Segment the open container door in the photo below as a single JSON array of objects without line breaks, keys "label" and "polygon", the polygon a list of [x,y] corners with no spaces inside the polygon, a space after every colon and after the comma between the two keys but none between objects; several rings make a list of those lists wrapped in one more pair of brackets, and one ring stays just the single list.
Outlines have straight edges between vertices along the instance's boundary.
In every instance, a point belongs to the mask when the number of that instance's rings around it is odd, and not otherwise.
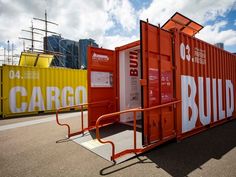
[{"label": "open container door", "polygon": [[[88,47],[88,69],[87,67],[88,74],[88,103],[89,101],[88,110],[88,126],[95,126],[97,118],[104,114],[115,112],[117,111],[117,103],[118,99],[117,94],[117,63],[114,51],[100,48]],[[114,122],[115,117],[108,120],[102,122],[103,124]]]},{"label": "open container door", "polygon": [[[146,22],[141,21],[140,24],[141,38],[140,44],[141,42],[142,77],[141,81],[142,89],[142,106],[145,108],[156,106],[173,101],[174,101],[174,88],[173,86],[174,82],[172,58],[172,34],[155,26],[151,25]],[[160,141],[168,139],[175,136],[175,129],[174,110],[173,105],[162,108],[144,112],[143,117],[143,145],[148,145]]]}]

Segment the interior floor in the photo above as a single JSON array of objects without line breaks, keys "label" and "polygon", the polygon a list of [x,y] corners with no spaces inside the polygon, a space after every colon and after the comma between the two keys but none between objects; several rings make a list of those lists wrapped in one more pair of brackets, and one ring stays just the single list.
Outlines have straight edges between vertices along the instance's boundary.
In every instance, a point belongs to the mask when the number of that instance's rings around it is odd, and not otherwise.
[{"label": "interior floor", "polygon": [[[136,127],[140,129],[142,129],[142,120],[137,120],[136,123]],[[130,121],[128,122],[123,123],[122,121],[122,124],[127,125],[133,127],[133,123],[134,125],[133,121]]]},{"label": "interior floor", "polygon": [[[107,140],[112,141],[115,145],[115,153],[118,153],[124,150],[129,149],[133,149],[134,145],[133,144],[133,135],[134,137],[133,128],[131,126],[118,123],[114,123],[114,124],[109,125],[100,128],[100,136],[103,140]],[[96,130],[94,129],[95,130],[88,131],[83,135],[76,136],[71,138],[73,141],[77,143],[96,154],[109,161],[111,161],[111,157],[112,149],[110,144],[103,144],[96,140]],[[137,138],[137,148],[142,148],[142,138],[141,129],[137,128],[136,136]],[[117,159],[116,160],[117,164],[124,161],[135,156],[134,152],[133,154],[128,154]]]}]

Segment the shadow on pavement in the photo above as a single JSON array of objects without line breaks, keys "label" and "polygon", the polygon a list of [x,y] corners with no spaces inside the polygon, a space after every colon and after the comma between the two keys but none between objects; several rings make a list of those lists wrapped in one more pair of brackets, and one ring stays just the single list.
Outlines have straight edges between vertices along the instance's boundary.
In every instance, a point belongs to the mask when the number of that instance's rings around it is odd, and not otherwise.
[{"label": "shadow on pavement", "polygon": [[[122,166],[117,165],[113,164],[100,170],[100,175],[108,175],[124,169],[137,164],[154,163],[156,164],[157,168],[160,168],[166,171],[169,175],[174,176],[186,176],[197,168],[201,169],[201,165],[202,165],[211,159],[215,159],[219,160],[225,154],[235,147],[236,147],[236,121],[234,120],[224,124],[200,133],[192,137],[186,139],[178,143],[176,142],[170,142],[166,144],[160,146],[146,153],[139,157],[135,157],[139,160],[138,161],[130,164],[128,161],[122,163]],[[142,160],[142,156],[146,158]]]},{"label": "shadow on pavement", "polygon": [[219,160],[222,156],[228,152],[236,146],[236,121],[234,120],[222,125],[206,131],[192,137],[186,139],[178,143],[172,143],[158,147],[156,149],[145,154],[151,161],[157,165],[157,168],[162,168],[168,173],[173,176],[187,176],[189,173],[198,168],[201,168],[201,164],[202,165],[211,159],[215,159]]},{"label": "shadow on pavement", "polygon": [[128,159],[127,161],[117,164],[115,162],[111,165],[104,168],[100,170],[100,175],[104,175],[103,176],[112,174],[113,173],[117,172],[130,167],[138,164],[149,163],[153,163],[147,160],[149,159],[145,158],[146,159],[141,158],[138,156],[131,159],[135,159],[137,161],[130,163],[129,162],[127,166],[126,162],[130,161]]},{"label": "shadow on pavement", "polygon": [[64,139],[57,140],[56,143],[62,143],[72,141],[72,140],[68,138],[64,138]]},{"label": "shadow on pavement", "polygon": [[[100,137],[104,139],[104,138],[120,133],[125,131],[126,130],[133,130],[133,127],[131,126],[126,125],[118,123],[116,123],[102,127],[99,128],[100,133]],[[91,136],[92,136],[93,139],[96,139],[96,129],[94,129],[89,131]],[[137,132],[141,132],[141,128],[137,128]]]}]

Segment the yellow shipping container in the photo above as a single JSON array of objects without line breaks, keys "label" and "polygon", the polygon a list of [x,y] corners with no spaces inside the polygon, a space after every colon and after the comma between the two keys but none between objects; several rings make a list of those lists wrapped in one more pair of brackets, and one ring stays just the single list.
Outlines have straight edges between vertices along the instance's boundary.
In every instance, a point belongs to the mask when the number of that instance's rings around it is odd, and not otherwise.
[{"label": "yellow shipping container", "polygon": [[34,67],[12,66],[2,66],[1,71],[2,90],[1,90],[1,110],[0,110],[2,117],[31,114],[37,114],[40,112],[54,112],[57,108],[71,105],[75,105],[87,102],[87,70],[81,70],[58,68],[40,68]]}]

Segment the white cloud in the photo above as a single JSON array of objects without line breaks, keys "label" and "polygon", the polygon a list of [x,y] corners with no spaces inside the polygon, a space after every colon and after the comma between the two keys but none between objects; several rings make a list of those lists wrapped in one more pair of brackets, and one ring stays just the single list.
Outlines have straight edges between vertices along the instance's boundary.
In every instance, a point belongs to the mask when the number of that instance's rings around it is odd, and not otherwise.
[{"label": "white cloud", "polygon": [[[5,42],[8,40],[13,41],[18,46],[19,52],[22,48],[22,41],[18,41],[18,37],[23,36],[30,38],[29,34],[21,31],[21,29],[27,29],[31,24],[31,19],[34,17],[44,18],[44,11],[47,6],[48,20],[57,22],[60,26],[56,27],[49,24],[49,30],[54,31],[54,30],[62,35],[62,37],[74,40],[78,40],[82,38],[92,38],[98,41],[102,41],[101,46],[110,41],[104,41],[107,37],[106,32],[117,24],[120,24],[125,31],[130,31],[136,27],[137,16],[129,0],[118,0],[114,1],[106,0],[95,0],[91,1],[75,0],[61,0],[59,1],[55,0],[47,1],[27,0],[29,1],[21,0],[1,0],[0,3],[0,42]],[[36,21],[34,21],[34,26],[44,28],[44,23]],[[120,36],[121,40],[126,40],[130,37],[126,37]],[[43,45],[35,43],[38,49]],[[30,43],[26,41],[26,45],[30,46]],[[38,37],[39,40],[42,40],[42,37]],[[132,35],[129,39],[133,39]],[[112,37],[107,39],[113,39]]]},{"label": "white cloud", "polygon": [[107,3],[107,11],[108,11],[110,16],[116,20],[122,26],[124,30],[129,31],[130,31],[136,28],[137,22],[137,15],[132,5],[129,1],[130,0],[108,0]]},{"label": "white cloud", "polygon": [[231,11],[232,6],[235,5],[235,0],[210,0],[204,1],[194,0],[188,1],[190,0],[183,0],[179,1],[173,0],[164,0],[166,1],[153,0],[149,7],[140,11],[140,18],[144,20],[146,20],[148,17],[150,22],[155,24],[159,23],[162,25],[177,11],[194,20],[199,23],[205,24],[204,23],[210,20],[215,20],[217,16],[224,16],[230,9]]},{"label": "white cloud", "polygon": [[[140,10],[139,15],[142,20],[146,20],[146,18],[149,18],[149,22],[156,25],[159,23],[162,25],[177,11],[199,23],[203,25],[210,21],[214,21],[218,16],[224,17],[231,10],[236,7],[236,3],[235,0],[210,0],[204,1],[194,0],[188,1],[190,0],[180,0],[182,1],[169,0],[161,1],[157,0],[153,0],[153,2],[145,9]],[[203,28],[197,36],[199,38],[207,42],[214,44],[214,43],[223,42],[227,46],[231,46],[236,45],[236,31],[231,29],[226,30],[222,29],[227,23],[225,20],[220,22],[216,22],[213,26],[208,25]]]},{"label": "white cloud", "polygon": [[60,24],[59,29],[59,31],[65,36],[63,37],[70,38],[76,40],[80,38],[98,38],[104,35],[106,30],[110,29],[114,24],[109,18],[108,14],[105,10],[105,1],[83,1],[71,0],[69,1],[62,1],[65,2],[57,6],[59,13],[56,14],[55,20]]},{"label": "white cloud", "polygon": [[[163,24],[167,19],[177,11],[200,23],[205,23],[210,20],[214,20],[218,16],[224,16],[231,8],[236,7],[235,0],[212,0],[204,1],[194,0],[190,1],[186,0],[177,1],[173,0],[153,0],[147,8],[144,8],[137,12],[134,8],[135,4],[131,4],[130,0],[95,0],[91,1],[77,0],[50,0],[46,1],[32,0],[0,0],[0,44],[9,40],[17,46],[16,50],[18,54],[22,49],[22,42],[17,38],[23,36],[30,37],[30,35],[20,30],[23,29],[29,29],[31,20],[34,17],[44,18],[44,11],[47,6],[48,20],[57,22],[60,26],[56,27],[50,24],[48,29],[62,34],[62,37],[74,40],[78,40],[82,38],[92,38],[96,40],[99,45],[112,49],[116,47],[135,40],[138,39],[138,28],[138,18],[145,20],[147,17],[151,23],[155,24],[159,23]],[[199,36],[213,43],[220,41],[224,41],[226,45],[234,44],[235,39],[232,35],[236,36],[234,30],[221,31],[224,25],[222,22],[212,26],[206,26],[205,28]],[[34,21],[34,26],[43,28],[44,24],[41,22]],[[35,44],[37,48],[41,48],[42,44]],[[110,35],[109,31],[113,32],[114,36]],[[26,42],[26,45],[30,46],[30,42]],[[42,37],[35,37],[38,39],[42,40]],[[0,56],[2,53],[0,49]],[[213,35],[219,35],[216,37]]]},{"label": "white cloud", "polygon": [[221,31],[221,28],[225,27],[226,24],[227,26],[227,21],[222,21],[217,23],[212,26],[210,25],[205,26],[200,32],[200,33],[196,35],[199,38],[212,44],[218,43],[221,42],[228,46],[236,45],[236,31],[231,29],[227,30],[225,30]]},{"label": "white cloud", "polygon": [[116,46],[117,47],[133,42],[140,39],[139,38],[139,37],[134,35],[129,37],[125,36],[117,35],[113,35],[115,36],[105,36],[98,41],[100,43],[101,43],[103,48],[111,49],[114,50]]}]

